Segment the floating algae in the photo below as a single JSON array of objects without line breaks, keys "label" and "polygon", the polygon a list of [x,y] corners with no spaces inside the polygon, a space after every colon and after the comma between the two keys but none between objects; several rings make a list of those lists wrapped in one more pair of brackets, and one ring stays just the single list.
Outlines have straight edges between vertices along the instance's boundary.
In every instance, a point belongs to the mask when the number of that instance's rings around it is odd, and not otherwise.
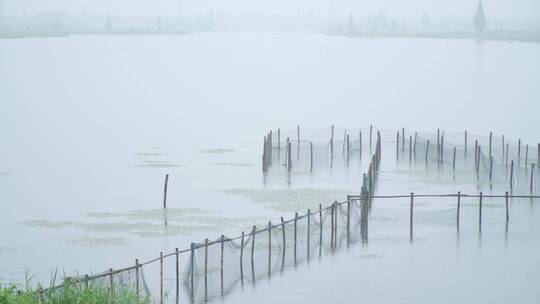
[{"label": "floating algae", "polygon": [[65,238],[63,240],[69,244],[75,245],[83,247],[117,247],[126,246],[130,243],[124,238],[114,237],[104,238],[100,238],[84,236],[77,237],[73,237]]}]

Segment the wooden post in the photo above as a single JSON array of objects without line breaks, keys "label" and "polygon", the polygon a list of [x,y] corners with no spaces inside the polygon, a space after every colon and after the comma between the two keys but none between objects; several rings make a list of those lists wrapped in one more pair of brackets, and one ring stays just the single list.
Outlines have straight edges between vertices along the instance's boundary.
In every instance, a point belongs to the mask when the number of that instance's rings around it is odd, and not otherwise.
[{"label": "wooden post", "polygon": [[456,162],[456,147],[454,147],[453,150],[453,159],[452,163],[453,173],[453,178],[455,179]]},{"label": "wooden post", "polygon": [[[256,226],[254,225],[252,229],[252,233],[251,248],[251,264],[252,274],[254,274],[254,258],[255,242],[256,230]],[[253,278],[254,280],[254,277]]]},{"label": "wooden post", "polygon": [[399,132],[397,132],[396,137],[396,159],[399,160],[399,144],[400,136]]},{"label": "wooden post", "polygon": [[519,139],[518,142],[518,168],[520,163],[521,149],[521,139]]},{"label": "wooden post", "polygon": [[431,141],[427,140],[426,148],[425,159],[427,165],[428,162],[428,158],[429,146],[430,142]]},{"label": "wooden post", "polygon": [[347,196],[347,223],[346,221],[347,229],[347,245],[351,244],[350,243],[350,215],[351,201],[350,196]]},{"label": "wooden post", "polygon": [[163,252],[160,252],[160,303],[162,304],[164,303],[163,290]]},{"label": "wooden post", "polygon": [[296,265],[297,257],[297,224],[298,214],[299,213],[295,212],[294,223],[294,259]]},{"label": "wooden post", "polygon": [[169,174],[166,174],[164,186],[164,191],[163,204],[163,208],[166,209],[167,207],[166,201],[167,199],[167,192],[168,184]]},{"label": "wooden post", "polygon": [[267,149],[267,142],[266,137],[265,135],[263,142],[263,147],[262,164],[262,169],[263,173],[266,173],[267,171],[267,153],[266,155]]},{"label": "wooden post", "polygon": [[494,133],[490,132],[489,139],[489,156],[491,159],[492,155],[492,138],[493,134]]},{"label": "wooden post", "polygon": [[[176,283],[175,287],[176,297],[175,296],[176,302],[178,304],[179,302],[179,284],[180,280],[179,265],[179,249],[177,248],[175,248],[175,263],[176,261],[175,270],[175,279],[176,279],[175,283]],[[206,279],[206,265],[205,267],[205,281]]]},{"label": "wooden post", "polygon": [[482,220],[482,206],[483,198],[483,194],[484,193],[480,192],[479,199],[479,230],[481,230]]},{"label": "wooden post", "polygon": [[514,162],[512,159],[511,163],[510,180],[510,191],[514,190],[513,189],[513,182],[514,166]]},{"label": "wooden post", "polygon": [[350,138],[348,133],[346,137],[346,141],[347,157],[347,166],[349,165],[350,155]]},{"label": "wooden post", "polygon": [[412,136],[410,136],[409,141],[409,162],[412,162]]},{"label": "wooden post", "polygon": [[311,212],[309,208],[307,211],[307,259],[309,263],[310,255],[310,230],[311,216]]},{"label": "wooden post", "polygon": [[277,140],[278,148],[278,165],[281,165],[280,160],[281,151],[280,136],[281,135],[280,132],[280,128],[278,128],[278,142]]},{"label": "wooden post", "polygon": [[283,253],[283,259],[284,259],[286,244],[285,226],[285,225],[283,217],[281,217],[282,233],[282,237]]},{"label": "wooden post", "polygon": [[319,229],[319,234],[320,232],[319,241],[319,258],[321,257],[322,253],[322,249],[323,231],[322,213],[322,204],[319,204],[319,224],[320,222]]},{"label": "wooden post", "polygon": [[220,264],[220,280],[221,294],[223,297],[224,291],[224,248],[224,236],[222,233],[220,240]]},{"label": "wooden post", "polygon": [[313,144],[314,143],[310,142],[310,172],[314,171],[313,170]]},{"label": "wooden post", "polygon": [[288,156],[288,171],[291,172],[292,166],[292,148],[291,150],[292,145],[290,141],[289,140],[288,147],[289,147],[288,150],[289,155]]},{"label": "wooden post", "polygon": [[440,154],[440,160],[441,166],[444,162],[444,131],[441,137]]},{"label": "wooden post", "polygon": [[268,274],[270,277],[271,273],[271,258],[272,250],[271,241],[271,237],[272,225],[270,220],[268,223]]},{"label": "wooden post", "polygon": [[437,129],[437,163],[440,164],[440,129]]},{"label": "wooden post", "polygon": [[510,222],[509,221],[509,207],[508,203],[509,199],[509,194],[507,190],[505,193],[505,197],[506,213],[506,223]]},{"label": "wooden post", "polygon": [[467,131],[465,131],[464,144],[464,153],[466,159],[467,153]]},{"label": "wooden post", "polygon": [[136,286],[136,292],[137,298],[139,295],[140,288],[139,269],[140,265],[138,259],[135,259],[135,264],[136,280],[135,284]]},{"label": "wooden post", "polygon": [[411,192],[410,197],[410,239],[411,243],[413,239],[413,215],[414,197],[414,193]]},{"label": "wooden post", "polygon": [[538,143],[537,148],[537,167],[540,171],[540,143]]},{"label": "wooden post", "polygon": [[244,237],[245,235],[243,231],[242,230],[241,237],[240,255],[240,270],[241,284],[243,287],[244,283],[243,268],[243,260],[244,242]]},{"label": "wooden post", "polygon": [[475,170],[477,170],[477,169],[478,163],[477,165],[478,159],[478,140],[475,140]]},{"label": "wooden post", "polygon": [[490,169],[489,173],[490,185],[491,187],[493,180],[493,157],[490,157]]},{"label": "wooden post", "polygon": [[331,209],[331,249],[333,249],[334,241],[333,242],[334,234],[334,212],[335,204],[332,204]]},{"label": "wooden post", "polygon": [[193,303],[194,295],[194,271],[195,273],[194,267],[195,249],[195,245],[196,244],[192,243],[190,245],[190,251],[191,255],[190,262],[190,297]]},{"label": "wooden post", "polygon": [[459,230],[460,216],[460,209],[461,197],[461,193],[462,192],[458,191],[457,198],[457,226]]},{"label": "wooden post", "polygon": [[334,231],[334,248],[337,248],[337,237],[338,219],[337,215],[338,213],[338,208],[339,206],[337,201],[334,202],[335,208],[333,209],[334,211],[334,226],[335,224]]},{"label": "wooden post", "polygon": [[111,267],[109,270],[110,285],[111,291],[112,292],[114,288],[113,275],[113,270]]},{"label": "wooden post", "polygon": [[207,301],[208,297],[208,238],[205,239],[205,244],[204,271],[204,287],[205,297],[205,301]]}]

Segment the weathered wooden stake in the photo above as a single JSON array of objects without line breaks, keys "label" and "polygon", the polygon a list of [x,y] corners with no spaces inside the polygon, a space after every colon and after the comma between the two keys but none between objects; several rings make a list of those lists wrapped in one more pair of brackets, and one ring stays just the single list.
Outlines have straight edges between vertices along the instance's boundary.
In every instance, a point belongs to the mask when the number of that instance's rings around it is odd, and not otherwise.
[{"label": "weathered wooden stake", "polygon": [[310,255],[310,230],[311,216],[311,212],[309,208],[307,211],[307,259],[309,263]]},{"label": "weathered wooden stake", "polygon": [[280,135],[280,128],[278,128],[278,142],[277,140],[278,148],[278,165],[281,165],[280,160],[281,150]]},{"label": "weathered wooden stake", "polygon": [[162,304],[164,303],[163,290],[163,252],[160,252],[160,303]]},{"label": "weathered wooden stake", "polygon": [[220,240],[220,280],[221,294],[223,297],[224,293],[224,249],[224,236],[222,233]]},{"label": "weathered wooden stake", "polygon": [[440,129],[437,129],[437,163],[440,164]]},{"label": "weathered wooden stake", "polygon": [[205,299],[207,302],[208,296],[208,238],[205,239],[205,244],[204,271],[204,285]]},{"label": "weathered wooden stake", "polygon": [[109,270],[110,285],[111,291],[112,292],[114,288],[113,275],[113,270],[111,267]]},{"label": "weathered wooden stake", "polygon": [[240,270],[241,284],[243,287],[244,283],[243,268],[243,260],[244,242],[244,237],[245,235],[243,231],[242,230],[241,237],[240,255]]},{"label": "weathered wooden stake", "polygon": [[510,191],[514,190],[513,189],[513,183],[514,167],[514,162],[512,159],[511,163],[510,180]]},{"label": "weathered wooden stake", "polygon": [[427,140],[426,146],[425,161],[427,165],[428,162],[428,158],[429,146],[430,142],[431,141]]},{"label": "weathered wooden stake", "polygon": [[478,157],[478,140],[475,140],[475,156],[474,154],[475,160],[475,170],[476,170],[478,163],[477,165]]},{"label": "weathered wooden stake", "polygon": [[313,144],[314,143],[310,142],[310,172],[314,171],[313,170]]},{"label": "weathered wooden stake", "polygon": [[286,243],[285,226],[284,220],[282,216],[281,218],[282,232],[282,237],[283,253],[283,258],[285,254]]},{"label": "weathered wooden stake", "polygon": [[444,130],[443,133],[441,137],[440,154],[440,163],[443,164],[444,162]]},{"label": "weathered wooden stake", "polygon": [[521,139],[519,139],[518,142],[518,168],[520,163],[521,149]]},{"label": "weathered wooden stake", "polygon": [[256,226],[254,225],[252,229],[251,252],[251,263],[252,273],[254,273],[254,258],[255,242],[256,230]]},{"label": "weathered wooden stake", "polygon": [[489,139],[489,156],[491,159],[492,155],[492,138],[493,134],[494,133],[490,132]]},{"label": "weathered wooden stake", "polygon": [[331,249],[333,249],[334,241],[333,242],[334,234],[334,212],[335,204],[332,204],[331,211]]},{"label": "weathered wooden stake", "polygon": [[167,203],[166,205],[167,197],[167,192],[168,184],[169,174],[166,174],[164,186],[164,192],[163,203],[163,207],[164,209],[167,208]]},{"label": "weathered wooden stake", "polygon": [[190,251],[191,255],[190,262],[190,294],[191,300],[193,303],[194,297],[194,276],[195,268],[194,270],[195,249],[195,245],[196,244],[192,243],[190,245]]},{"label": "weathered wooden stake", "polygon": [[139,296],[140,286],[140,282],[139,275],[140,277],[139,270],[140,266],[139,261],[138,259],[135,259],[135,263],[136,279],[135,285],[136,283],[136,293],[137,297]]},{"label": "weathered wooden stake", "polygon": [[493,157],[490,157],[490,168],[489,172],[490,186],[492,185],[493,179]]},{"label": "weathered wooden stake", "polygon": [[456,147],[454,147],[453,150],[453,158],[452,162],[453,174],[453,178],[455,179],[456,161]]},{"label": "weathered wooden stake", "polygon": [[347,198],[347,223],[346,221],[347,229],[347,245],[351,244],[350,243],[350,216],[351,200],[349,195]]},{"label": "weathered wooden stake", "polygon": [[294,223],[294,259],[296,265],[297,257],[297,226],[298,214],[299,213],[295,212]]},{"label": "weathered wooden stake", "polygon": [[[175,270],[176,270],[175,273],[175,286],[176,298],[175,296],[176,302],[178,304],[179,302],[179,284],[180,280],[179,269],[179,249],[177,248],[175,248],[175,263],[176,261]],[[205,267],[205,272],[206,270],[206,265]],[[206,276],[206,271],[205,273],[205,278]]]},{"label": "weathered wooden stake", "polygon": [[272,225],[270,220],[268,223],[268,274],[270,277],[271,273],[271,260],[272,250],[271,241],[271,237]]},{"label": "weathered wooden stake", "polygon": [[414,197],[414,193],[411,192],[410,197],[410,241],[414,240],[413,239],[413,215]]},{"label": "weathered wooden stake", "polygon": [[320,232],[319,239],[319,258],[321,257],[322,253],[322,248],[323,234],[323,230],[322,213],[322,204],[319,204],[319,224],[320,222],[319,229],[319,234]]}]

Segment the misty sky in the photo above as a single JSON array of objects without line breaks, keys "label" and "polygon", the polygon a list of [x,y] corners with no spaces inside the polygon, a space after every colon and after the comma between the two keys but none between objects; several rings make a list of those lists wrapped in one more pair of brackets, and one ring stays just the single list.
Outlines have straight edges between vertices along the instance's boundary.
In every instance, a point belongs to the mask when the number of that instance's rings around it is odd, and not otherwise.
[{"label": "misty sky", "polygon": [[[284,14],[292,15],[312,13],[319,16],[327,16],[330,1],[333,1],[335,16],[345,16],[351,13],[358,16],[370,16],[383,8],[390,16],[415,18],[426,12],[432,17],[469,18],[473,14],[478,0],[454,0],[450,1],[434,0],[290,0],[0,0],[0,2],[4,1],[4,8],[7,15],[34,14],[41,11],[61,11],[69,13],[77,13],[84,11],[103,13],[134,15],[155,15],[160,14],[166,16],[177,15],[181,6],[184,14],[202,13],[211,9],[225,13],[238,14],[251,13]],[[483,0],[487,16],[492,19],[519,18],[538,19],[540,10],[540,0]]]}]

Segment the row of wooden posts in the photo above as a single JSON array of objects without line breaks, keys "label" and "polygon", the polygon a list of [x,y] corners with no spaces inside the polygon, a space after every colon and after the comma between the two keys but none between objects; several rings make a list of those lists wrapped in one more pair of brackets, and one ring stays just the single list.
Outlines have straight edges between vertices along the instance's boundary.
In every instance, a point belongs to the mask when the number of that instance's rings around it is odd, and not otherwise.
[{"label": "row of wooden posts", "polygon": [[[274,150],[273,141],[273,132],[269,130],[268,135],[264,136],[263,146],[262,167],[262,171],[266,173],[273,164],[273,154]],[[285,143],[285,167],[287,172],[290,172],[292,168],[292,139],[287,136]],[[351,135],[345,131],[344,133],[342,153],[346,159],[347,166],[349,164],[352,147],[351,140]],[[332,125],[329,143],[330,155],[330,168],[334,167],[333,166],[335,146],[334,135],[334,125]],[[280,166],[281,164],[281,132],[278,127],[277,134],[277,159]],[[297,146],[297,162],[300,158],[300,127],[298,124],[297,129],[297,136],[296,140]],[[313,142],[309,141],[310,153],[310,172],[313,171],[313,166],[314,162],[313,155]],[[358,135],[359,143],[359,157],[362,158],[362,131],[359,131]],[[373,127],[370,124],[369,131],[369,142],[370,152],[372,149]]]},{"label": "row of wooden posts", "polygon": [[[440,129],[437,129],[437,163],[441,165],[444,163],[444,130],[441,135]],[[481,146],[477,140],[475,141],[474,167],[478,180],[480,176],[481,151]],[[400,140],[401,137],[401,153],[405,153],[405,129],[403,128],[400,135],[399,130],[396,135],[396,159],[399,160]],[[493,170],[494,158],[492,152],[493,133],[490,131],[489,140],[489,175],[490,185],[492,184],[493,178]],[[414,132],[414,142],[412,134],[409,137],[409,162],[416,158],[416,150],[418,133]],[[505,138],[503,134],[502,139],[502,151],[503,163],[506,159],[506,165],[508,169],[509,144],[507,142],[505,148]],[[529,189],[531,193],[534,191],[534,178],[535,166],[540,169],[536,164],[530,163],[531,167],[530,176],[530,182]],[[514,186],[514,160],[511,160],[510,165],[509,189],[512,191]],[[456,159],[457,148],[454,147],[452,153],[452,167],[455,179]],[[525,169],[527,172],[529,161],[528,153],[529,149],[529,145],[527,143],[525,150]],[[468,132],[465,130],[464,137],[464,154],[467,158],[467,152]],[[430,141],[426,140],[425,159],[426,165],[428,162],[428,158],[430,145]],[[517,154],[518,166],[521,161],[521,138],[518,141],[518,150]],[[540,163],[540,144],[538,144],[538,163]]]}]

